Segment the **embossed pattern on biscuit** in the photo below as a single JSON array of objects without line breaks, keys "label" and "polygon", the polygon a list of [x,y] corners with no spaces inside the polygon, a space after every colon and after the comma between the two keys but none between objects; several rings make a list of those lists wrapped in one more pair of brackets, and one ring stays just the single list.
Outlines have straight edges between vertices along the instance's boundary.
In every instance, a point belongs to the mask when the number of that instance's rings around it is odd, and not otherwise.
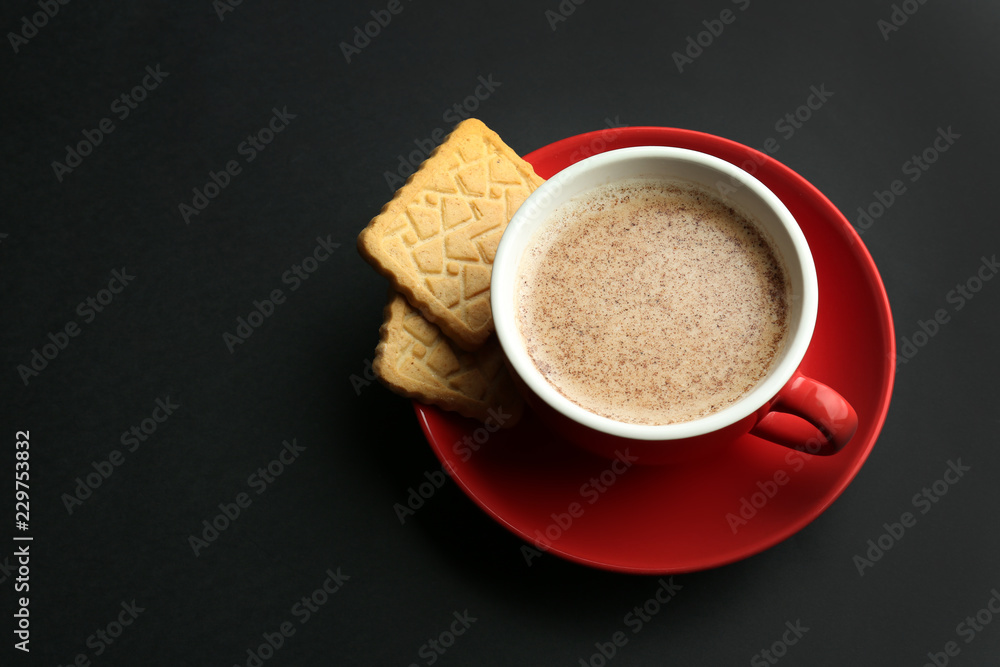
[{"label": "embossed pattern on biscuit", "polygon": [[395,392],[483,421],[491,417],[505,427],[514,425],[522,414],[523,405],[504,364],[498,341],[493,336],[477,351],[469,352],[457,347],[437,326],[430,322],[401,295],[395,292],[388,303],[373,367],[379,378]]},{"label": "embossed pattern on biscuit", "polygon": [[492,265],[501,236],[512,215],[534,189],[543,182],[533,169],[478,120],[470,119],[460,124],[423,164],[359,236],[359,249],[378,269],[392,279],[396,288],[462,347],[471,350],[481,345],[493,330],[489,290]]}]

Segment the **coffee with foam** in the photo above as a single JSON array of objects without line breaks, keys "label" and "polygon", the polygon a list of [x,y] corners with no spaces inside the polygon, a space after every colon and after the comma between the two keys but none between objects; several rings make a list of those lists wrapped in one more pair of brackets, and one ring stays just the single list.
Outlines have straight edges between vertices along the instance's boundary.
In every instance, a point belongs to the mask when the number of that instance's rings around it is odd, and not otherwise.
[{"label": "coffee with foam", "polygon": [[788,329],[790,290],[787,270],[763,232],[749,217],[698,185],[660,179],[631,178],[592,189],[558,207],[538,232],[520,262],[515,293],[516,320],[528,354],[548,383],[583,409],[616,421],[634,424],[674,424],[710,415],[738,401],[765,378],[781,352]]}]

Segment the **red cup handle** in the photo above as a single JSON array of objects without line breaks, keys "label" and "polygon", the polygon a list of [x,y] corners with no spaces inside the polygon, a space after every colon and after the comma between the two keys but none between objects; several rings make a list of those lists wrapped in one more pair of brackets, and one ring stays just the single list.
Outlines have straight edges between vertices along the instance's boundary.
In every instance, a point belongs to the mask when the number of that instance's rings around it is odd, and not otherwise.
[{"label": "red cup handle", "polygon": [[751,434],[789,448],[817,455],[831,455],[842,449],[856,432],[858,421],[856,413],[850,404],[837,392],[828,386],[797,372],[778,394],[769,411],[751,430]]}]

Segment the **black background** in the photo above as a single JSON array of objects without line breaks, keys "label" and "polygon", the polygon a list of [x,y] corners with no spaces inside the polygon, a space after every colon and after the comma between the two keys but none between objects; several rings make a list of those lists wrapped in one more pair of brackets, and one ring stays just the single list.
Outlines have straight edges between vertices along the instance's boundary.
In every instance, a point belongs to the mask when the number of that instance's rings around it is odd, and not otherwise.
[{"label": "black background", "polygon": [[[656,592],[657,578],[596,571],[547,555],[527,567],[517,540],[448,482],[403,526],[393,510],[436,464],[407,401],[364,379],[377,339],[387,284],[355,252],[355,236],[393,193],[384,175],[438,130],[451,129],[446,114],[492,76],[496,89],[473,111],[521,154],[568,136],[617,124],[694,128],[760,148],[768,137],[779,138],[778,159],[817,185],[857,226],[858,211],[899,178],[907,189],[863,234],[888,291],[899,345],[943,307],[952,316],[899,371],[883,434],[856,480],[828,511],[800,533],[758,556],[716,570],[674,577],[683,590],[608,665],[742,665],[781,638],[787,620],[810,629],[779,661],[784,665],[922,665],[953,640],[961,650],[949,665],[1000,665],[1000,617],[966,643],[956,626],[985,606],[1000,579],[996,348],[1000,281],[987,282],[959,311],[945,298],[998,252],[996,168],[1000,6],[985,1],[903,2],[896,29],[883,33],[894,10],[890,2],[820,3],[710,0],[685,3],[561,2],[544,3],[433,3],[409,0],[349,62],[341,46],[388,4],[374,3],[222,3],[69,2],[35,31],[23,27],[43,2],[6,2],[0,17],[3,84],[0,273],[3,331],[2,470],[14,471],[15,431],[30,430],[30,656],[14,650],[13,541],[0,551],[4,664],[69,665],[80,653],[95,665],[246,665],[248,653],[288,620],[297,628],[266,665],[430,665],[426,645],[466,609],[476,620],[435,663],[447,665],[598,665],[595,646],[622,628],[622,616]],[[881,560],[860,577],[853,559],[957,458],[972,469]],[[188,539],[242,491],[253,503],[196,557]],[[231,354],[222,337],[276,288],[287,300]],[[227,186],[187,223],[178,209],[232,159],[242,166]],[[350,579],[303,625],[291,608],[339,568]],[[24,381],[18,369],[71,321],[81,329],[43,370]],[[293,439],[305,450],[258,496],[247,480]],[[63,498],[116,449],[125,461],[69,513]],[[736,18],[681,71],[673,58],[725,9]],[[167,399],[180,406],[133,452],[119,438]],[[941,128],[960,137],[913,183],[902,164],[931,145]],[[341,245],[293,292],[281,276],[313,252],[319,238]],[[250,163],[237,147],[271,120],[275,109],[295,116]],[[135,277],[91,322],[78,307],[123,269]],[[68,174],[53,169],[105,117],[115,128]],[[834,93],[791,137],[776,125],[806,101],[813,85]],[[168,74],[123,120],[111,103],[143,81],[148,66]],[[132,601],[144,611],[110,645],[94,638]],[[1,485],[7,538],[15,535],[13,474]]]}]

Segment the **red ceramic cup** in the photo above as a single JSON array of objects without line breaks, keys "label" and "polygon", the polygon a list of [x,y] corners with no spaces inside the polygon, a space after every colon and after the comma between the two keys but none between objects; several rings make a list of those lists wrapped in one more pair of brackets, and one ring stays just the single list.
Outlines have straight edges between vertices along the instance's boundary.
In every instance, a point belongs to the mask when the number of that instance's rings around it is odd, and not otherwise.
[{"label": "red ceramic cup", "polygon": [[[625,450],[644,464],[670,463],[715,453],[748,433],[790,448],[818,455],[835,454],[851,439],[858,425],[853,407],[835,390],[798,372],[811,339],[816,320],[818,297],[816,270],[805,238],[789,210],[770,190],[750,174],[714,156],[682,148],[643,146],[605,152],[567,167],[533,192],[517,211],[503,235],[492,268],[491,300],[494,322],[510,370],[533,410],[557,433],[584,448],[610,458]],[[583,409],[552,387],[534,365],[525,348],[515,317],[515,289],[520,261],[538,229],[558,206],[592,187],[633,177],[657,177],[690,182],[708,189],[724,201],[748,214],[769,238],[788,271],[791,288],[787,338],[768,375],[738,401],[710,415],[687,422],[662,425],[641,425],[615,421]]]}]

